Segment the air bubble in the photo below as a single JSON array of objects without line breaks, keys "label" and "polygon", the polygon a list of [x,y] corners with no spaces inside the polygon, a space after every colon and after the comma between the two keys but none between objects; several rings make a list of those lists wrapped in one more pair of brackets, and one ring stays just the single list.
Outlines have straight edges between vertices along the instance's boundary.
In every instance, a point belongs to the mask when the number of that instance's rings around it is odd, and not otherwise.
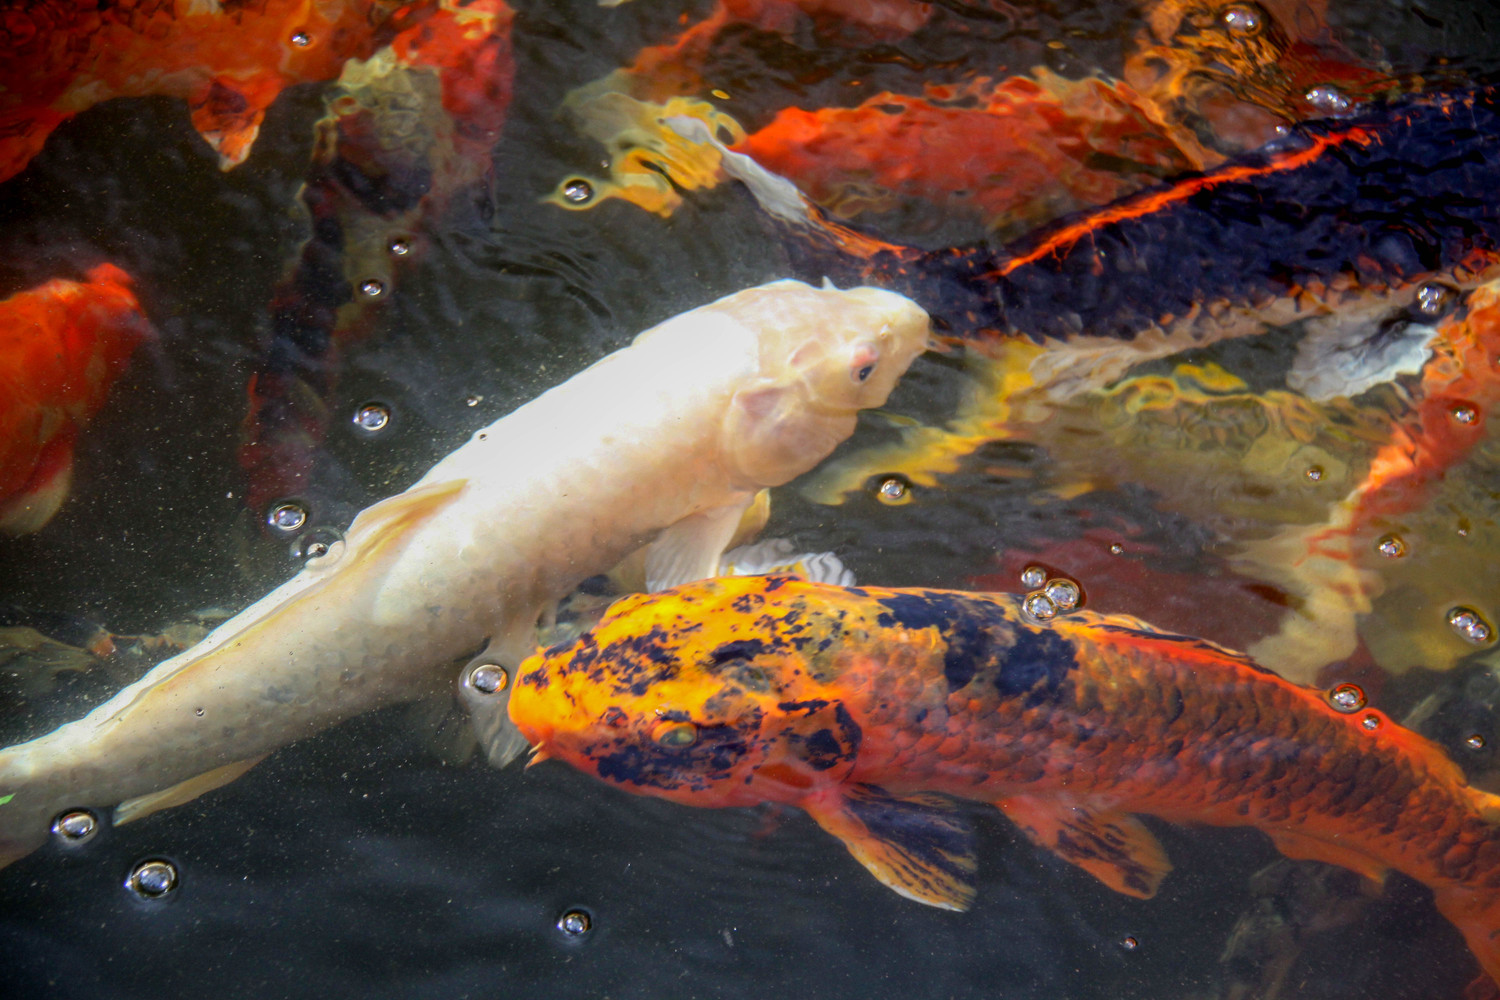
[{"label": "air bubble", "polygon": [[405,238],[398,237],[391,240],[388,245],[388,252],[395,256],[405,256],[410,252],[411,248],[410,242]]},{"label": "air bubble", "polygon": [[1490,641],[1493,635],[1493,630],[1489,623],[1475,610],[1465,607],[1456,607],[1449,611],[1447,619],[1450,626],[1456,634],[1474,644],[1482,644]]},{"label": "air bubble", "polygon": [[1039,566],[1031,565],[1024,568],[1020,578],[1022,586],[1030,590],[1039,589],[1045,585],[1047,578],[1046,570]]},{"label": "air bubble", "polygon": [[1464,742],[1466,747],[1476,751],[1484,749],[1488,743],[1482,734],[1475,733],[1467,737]]},{"label": "air bubble", "polygon": [[1314,465],[1307,468],[1304,473],[1305,478],[1312,482],[1316,482],[1321,481],[1324,475],[1324,469],[1320,466]]},{"label": "air bubble", "polygon": [[306,47],[311,44],[312,39],[308,32],[299,30],[293,33],[290,37],[291,44],[299,48]]},{"label": "air bubble", "polygon": [[909,486],[903,478],[893,476],[883,480],[878,487],[877,496],[882,503],[893,506],[907,503],[910,499]]},{"label": "air bubble", "polygon": [[334,527],[324,526],[312,529],[301,536],[293,547],[293,557],[303,561],[334,558],[341,551],[340,547],[344,540],[343,533]]},{"label": "air bubble", "polygon": [[587,203],[594,197],[594,189],[588,181],[582,178],[574,178],[563,183],[562,194],[565,200],[576,205],[582,205]]},{"label": "air bubble", "polygon": [[564,912],[557,922],[557,928],[565,934],[572,937],[582,936],[590,931],[592,926],[592,920],[589,913],[580,909],[575,909]]},{"label": "air bubble", "polygon": [[1378,729],[1381,725],[1381,721],[1379,717],[1373,714],[1368,714],[1361,720],[1361,724],[1364,729],[1371,731]]},{"label": "air bubble", "polygon": [[1226,8],[1221,15],[1221,20],[1225,27],[1231,34],[1243,37],[1250,37],[1258,34],[1265,28],[1266,14],[1257,4],[1233,4]]},{"label": "air bubble", "polygon": [[307,509],[298,504],[289,502],[274,506],[267,515],[267,524],[273,529],[288,533],[298,531],[306,524],[309,515]]},{"label": "air bubble", "polygon": [[1122,948],[1128,951],[1133,951],[1137,949],[1139,945],[1138,939],[1133,936],[1125,936],[1120,943]]},{"label": "air bubble", "polygon": [[1459,423],[1467,425],[1475,423],[1478,418],[1477,410],[1472,406],[1464,404],[1460,404],[1452,407],[1451,414],[1453,419]]},{"label": "air bubble", "polygon": [[1435,318],[1447,313],[1453,306],[1458,296],[1457,291],[1449,286],[1438,282],[1426,282],[1417,288],[1415,298],[1416,310],[1426,316]]},{"label": "air bubble", "polygon": [[382,403],[372,401],[361,405],[355,411],[352,418],[353,425],[360,431],[373,434],[385,429],[389,425],[391,418],[391,411],[389,407]]},{"label": "air bubble", "polygon": [[1381,555],[1388,558],[1401,558],[1407,554],[1407,546],[1405,542],[1400,536],[1393,534],[1387,534],[1378,540],[1375,547],[1377,552]]},{"label": "air bubble", "polygon": [[1305,100],[1315,108],[1325,114],[1336,115],[1347,112],[1353,106],[1350,98],[1337,88],[1330,85],[1319,85],[1308,90],[1305,95]]},{"label": "air bubble", "polygon": [[125,887],[132,892],[144,898],[159,898],[173,891],[178,886],[178,873],[176,867],[170,862],[158,858],[139,863],[130,873],[125,882]]},{"label": "air bubble", "polygon": [[90,839],[98,832],[99,826],[97,819],[91,811],[78,809],[59,814],[52,824],[52,833],[64,842],[71,844],[80,844]]},{"label": "air bubble", "polygon": [[1059,612],[1069,611],[1078,607],[1081,599],[1081,593],[1077,584],[1067,579],[1059,578],[1047,581],[1043,592],[1045,597],[1050,600]]},{"label": "air bubble", "polygon": [[378,297],[384,293],[385,287],[383,283],[376,279],[366,279],[360,286],[361,293],[367,297],[372,298]]},{"label": "air bubble", "polygon": [[477,692],[487,695],[494,694],[505,689],[509,683],[509,676],[505,668],[497,664],[483,663],[470,668],[465,682]]},{"label": "air bubble", "polygon": [[1113,555],[1122,555],[1125,550],[1123,545],[1119,543],[1114,543],[1109,546],[1109,552]]},{"label": "air bubble", "polygon": [[478,406],[483,399],[483,397],[479,395],[470,395],[465,400],[465,406],[472,408]]},{"label": "air bubble", "polygon": [[1360,686],[1350,683],[1343,683],[1332,688],[1328,694],[1328,701],[1334,709],[1343,713],[1351,713],[1359,710],[1367,704],[1366,694]]},{"label": "air bubble", "polygon": [[1023,610],[1034,619],[1041,621],[1049,621],[1057,615],[1057,609],[1051,599],[1041,592],[1034,592],[1027,595],[1023,602]]}]

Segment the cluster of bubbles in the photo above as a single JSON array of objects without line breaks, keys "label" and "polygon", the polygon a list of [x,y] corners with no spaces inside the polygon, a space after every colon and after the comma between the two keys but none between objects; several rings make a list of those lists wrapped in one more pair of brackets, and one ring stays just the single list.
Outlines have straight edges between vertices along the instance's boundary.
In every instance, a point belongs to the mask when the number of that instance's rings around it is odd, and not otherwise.
[{"label": "cluster of bubbles", "polygon": [[1026,614],[1037,621],[1048,621],[1060,614],[1074,610],[1082,604],[1082,593],[1078,583],[1064,577],[1049,578],[1045,569],[1036,565],[1029,565],[1021,573],[1021,583],[1029,591],[1023,599],[1022,606]]},{"label": "cluster of bubbles", "polygon": [[1462,638],[1477,645],[1487,643],[1493,638],[1494,632],[1493,628],[1478,612],[1471,608],[1460,606],[1450,610],[1447,617],[1448,624],[1453,631]]}]

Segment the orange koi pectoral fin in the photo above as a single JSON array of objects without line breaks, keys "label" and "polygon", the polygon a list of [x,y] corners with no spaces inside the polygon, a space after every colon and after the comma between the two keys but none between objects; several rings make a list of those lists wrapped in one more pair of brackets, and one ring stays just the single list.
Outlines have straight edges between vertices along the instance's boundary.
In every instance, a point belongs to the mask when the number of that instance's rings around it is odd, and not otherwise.
[{"label": "orange koi pectoral fin", "polygon": [[1171,866],[1164,849],[1156,838],[1139,820],[1125,813],[1090,810],[1084,807],[1024,796],[1017,796],[995,802],[996,806],[1034,842],[1090,873],[1115,891],[1139,898],[1152,898]]},{"label": "orange koi pectoral fin", "polygon": [[1379,886],[1384,882],[1387,869],[1376,860],[1349,847],[1295,831],[1284,830],[1265,830],[1279,852],[1290,859],[1312,861],[1338,866],[1351,870]]},{"label": "orange koi pectoral fin", "polygon": [[974,874],[976,867],[973,832],[967,820],[946,797],[934,795],[893,796],[872,785],[841,785],[801,804],[823,829],[841,840],[853,856],[890,889],[910,899],[936,907],[960,911],[967,909],[975,895]]}]

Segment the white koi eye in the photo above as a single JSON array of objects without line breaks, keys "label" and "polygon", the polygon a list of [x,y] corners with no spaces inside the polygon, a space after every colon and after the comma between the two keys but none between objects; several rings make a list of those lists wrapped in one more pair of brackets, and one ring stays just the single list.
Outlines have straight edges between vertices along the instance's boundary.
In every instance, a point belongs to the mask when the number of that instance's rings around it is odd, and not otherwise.
[{"label": "white koi eye", "polygon": [[860,344],[854,350],[851,358],[850,369],[851,376],[854,382],[862,384],[866,382],[874,372],[880,359],[880,353],[878,348],[871,344]]}]

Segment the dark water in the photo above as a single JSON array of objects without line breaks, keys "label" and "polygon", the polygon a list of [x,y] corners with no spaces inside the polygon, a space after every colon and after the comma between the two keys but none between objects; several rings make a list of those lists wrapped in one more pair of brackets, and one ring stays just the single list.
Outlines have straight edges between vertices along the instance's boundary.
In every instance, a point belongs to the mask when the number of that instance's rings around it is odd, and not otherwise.
[{"label": "dark water", "polygon": [[[398,707],[356,720],[278,752],[234,784],[73,849],[54,843],[0,872],[0,995],[19,997],[799,997],[1214,998],[1258,969],[1220,959],[1240,919],[1260,906],[1309,923],[1292,889],[1256,898],[1251,879],[1280,857],[1258,832],[1153,825],[1176,866],[1155,900],[1126,899],[1026,842],[995,814],[976,807],[981,863],[977,905],[964,915],[932,910],[891,895],[802,814],[778,809],[702,811],[624,795],[553,763],[524,772],[437,762],[427,722]],[[25,172],[0,188],[0,288],[9,292],[110,259],[131,273],[161,341],[142,350],[81,443],[74,495],[44,532],[0,543],[0,600],[105,622],[117,633],[150,633],[206,609],[239,609],[295,570],[285,541],[257,530],[236,457],[247,387],[268,328],[269,294],[308,232],[295,207],[324,87],[307,84],[281,95],[245,165],[223,174],[175,99],[131,99],[100,105],[62,126]],[[319,525],[344,526],[360,508],[406,485],[470,433],[669,315],[788,272],[786,239],[734,185],[693,194],[667,219],[615,200],[576,214],[540,202],[564,177],[597,172],[598,149],[555,113],[564,96],[708,13],[710,6],[638,0],[611,13],[586,4],[522,4],[514,29],[517,86],[492,174],[424,232],[423,256],[379,309],[369,335],[347,347],[328,408],[334,419],[302,498]],[[1162,503],[1168,488],[1126,483],[1079,495],[1046,491],[1065,463],[1057,440],[992,444],[909,506],[885,507],[868,490],[833,508],[784,490],[768,533],[839,552],[865,582],[963,586],[1057,540],[1124,525],[1158,570],[1206,580],[1226,572],[1217,547],[1232,527],[1213,519],[1215,481],[1205,475],[1200,503]],[[1069,76],[1119,72],[1147,12],[1134,7],[1057,3],[1031,7],[940,5],[931,23],[908,39],[841,47],[754,31],[717,49],[704,77],[736,93],[741,123],[755,128],[782,106],[851,105],[850,78],[902,93],[977,62],[999,75],[1042,65]],[[1283,996],[1387,999],[1457,997],[1478,969],[1423,887],[1396,877],[1331,930],[1303,934]],[[1329,15],[1349,48],[1392,74],[1482,75],[1497,68],[1495,21],[1481,6],[1346,2]],[[1458,755],[1466,735],[1494,730],[1487,666],[1471,659],[1450,675],[1418,669],[1388,683],[1381,706],[1398,715],[1432,692],[1451,692],[1428,728]],[[124,681],[104,668],[26,698],[0,692],[0,727],[10,743],[81,715]],[[920,358],[886,409],[896,416],[941,424],[972,378],[957,357]],[[1478,537],[1494,519],[1493,465],[1482,454],[1454,476]],[[181,887],[160,901],[140,901],[121,887],[131,866],[145,857],[169,858],[181,871]],[[974,239],[974,220],[916,219],[896,212],[873,220],[889,236]],[[1229,347],[1208,356],[1246,375],[1285,366],[1289,338],[1271,336],[1263,348]],[[376,437],[357,435],[343,415],[370,398],[390,405],[393,425]],[[1496,593],[1493,547],[1466,555],[1464,592]],[[893,438],[891,418],[869,416],[846,453]],[[592,929],[574,939],[555,926],[570,909],[588,913]],[[1359,899],[1359,886],[1333,876],[1333,900]],[[1290,884],[1314,884],[1329,870],[1304,865]],[[1460,762],[1487,771],[1487,753]]]}]

